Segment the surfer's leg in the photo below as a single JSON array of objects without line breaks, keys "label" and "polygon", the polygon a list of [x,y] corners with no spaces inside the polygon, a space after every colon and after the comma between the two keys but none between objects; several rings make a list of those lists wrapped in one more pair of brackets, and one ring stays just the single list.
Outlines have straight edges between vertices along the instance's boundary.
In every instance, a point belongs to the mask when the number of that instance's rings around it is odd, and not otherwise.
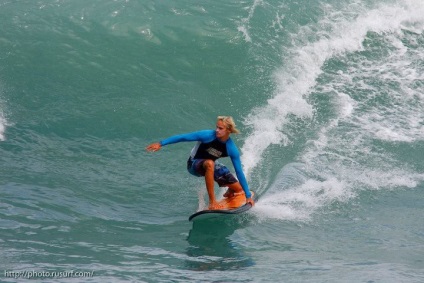
[{"label": "surfer's leg", "polygon": [[239,194],[244,192],[242,187],[240,183],[238,182],[234,182],[236,183],[228,184],[227,185],[228,189],[226,193],[222,196],[229,198],[233,197]]},{"label": "surfer's leg", "polygon": [[209,209],[218,209],[220,208],[216,203],[215,195],[214,190],[214,170],[215,164],[213,160],[205,160],[203,163],[203,167],[205,170],[205,181],[208,195],[209,199]]},{"label": "surfer's leg", "polygon": [[224,198],[227,198],[234,197],[234,192],[230,189],[228,188],[227,190],[223,195]]},{"label": "surfer's leg", "polygon": [[214,175],[215,180],[221,188],[222,187],[228,187],[228,188],[227,192],[223,195],[225,198],[230,198],[235,196],[239,194],[239,193],[243,193],[243,189],[241,185],[238,181],[226,166],[217,162],[215,162],[215,168],[214,172],[215,176]]}]

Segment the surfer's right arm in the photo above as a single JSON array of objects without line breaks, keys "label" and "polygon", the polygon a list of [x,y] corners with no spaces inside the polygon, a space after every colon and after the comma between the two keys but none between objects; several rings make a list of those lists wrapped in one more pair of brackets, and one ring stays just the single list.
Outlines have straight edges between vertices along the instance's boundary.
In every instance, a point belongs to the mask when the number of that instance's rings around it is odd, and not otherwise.
[{"label": "surfer's right arm", "polygon": [[189,133],[172,136],[159,142],[150,144],[150,145],[146,147],[147,152],[148,151],[152,151],[154,152],[160,150],[162,146],[163,146],[180,142],[193,141],[209,142],[215,138],[215,131],[213,130],[203,130],[201,131],[200,131]]}]

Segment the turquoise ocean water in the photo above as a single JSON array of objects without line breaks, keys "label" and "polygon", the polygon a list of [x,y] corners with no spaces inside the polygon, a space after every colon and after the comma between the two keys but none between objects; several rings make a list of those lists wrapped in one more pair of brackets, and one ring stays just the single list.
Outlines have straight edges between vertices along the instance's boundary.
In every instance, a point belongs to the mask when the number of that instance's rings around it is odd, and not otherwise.
[{"label": "turquoise ocean water", "polygon": [[[280,0],[216,1],[99,0],[0,0],[0,282],[20,282],[29,277],[38,282],[424,282],[424,2],[420,0],[352,0],[296,1]],[[187,217],[204,205],[205,191],[202,179],[193,177],[186,172],[185,163],[193,143],[182,143],[169,146],[156,153],[145,153],[145,145],[175,134],[213,128],[217,115],[233,115],[242,133],[233,137],[241,152],[243,165],[251,188],[259,197],[255,207],[245,215],[193,225]]]}]

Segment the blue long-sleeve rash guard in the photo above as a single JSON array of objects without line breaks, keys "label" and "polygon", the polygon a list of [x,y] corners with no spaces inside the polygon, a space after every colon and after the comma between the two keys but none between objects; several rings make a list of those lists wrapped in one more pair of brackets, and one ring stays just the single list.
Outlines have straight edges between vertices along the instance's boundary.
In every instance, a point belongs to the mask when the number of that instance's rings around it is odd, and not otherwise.
[{"label": "blue long-sleeve rash guard", "polygon": [[[192,141],[199,141],[203,143],[207,143],[211,142],[216,139],[215,130],[203,130],[199,131],[185,134],[176,135],[160,141],[161,146],[169,145],[174,143]],[[230,137],[225,143],[228,155],[231,159],[233,165],[238,179],[245,193],[247,198],[251,198],[251,193],[249,189],[247,181],[242,168],[239,151],[234,143]]]}]

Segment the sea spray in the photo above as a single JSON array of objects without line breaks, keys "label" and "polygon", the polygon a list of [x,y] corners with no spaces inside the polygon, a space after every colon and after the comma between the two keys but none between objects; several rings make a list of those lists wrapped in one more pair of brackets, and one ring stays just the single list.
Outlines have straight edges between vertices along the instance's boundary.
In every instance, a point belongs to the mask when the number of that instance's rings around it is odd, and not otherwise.
[{"label": "sea spray", "polygon": [[[424,8],[415,1],[404,1],[396,5],[381,4],[370,10],[358,5],[349,7],[354,10],[332,11],[326,6],[327,16],[317,25],[327,27],[315,41],[309,42],[304,46],[295,46],[289,53],[294,56],[286,59],[288,63],[275,72],[275,93],[265,106],[256,108],[246,117],[245,124],[252,129],[242,148],[244,168],[248,174],[263,160],[265,152],[272,144],[286,146],[293,141],[285,131],[293,116],[303,119],[313,119],[322,111],[328,112],[329,106],[312,105],[311,98],[319,92],[329,95],[334,114],[323,124],[318,126],[316,137],[307,143],[304,151],[299,153],[298,159],[305,166],[298,170],[299,183],[287,186],[281,178],[287,178],[287,167],[283,167],[274,182],[260,200],[256,210],[260,216],[282,219],[309,219],[314,212],[334,202],[345,202],[356,196],[359,190],[414,188],[423,181],[423,175],[394,157],[392,153],[374,143],[376,139],[388,142],[412,142],[423,139],[424,128],[422,110],[424,106],[421,87],[416,87],[418,81],[422,80],[422,66],[413,63],[423,52],[422,47],[414,43],[409,33],[403,30],[413,30],[422,33],[424,13],[416,13]],[[338,63],[344,69],[336,72],[325,65],[331,60]],[[384,50],[372,47],[380,41],[387,46]],[[422,40],[420,34],[415,34],[414,39]],[[311,36],[304,27],[306,38]],[[409,45],[402,43],[408,38]],[[308,41],[299,39],[299,43]],[[270,154],[279,154],[276,150]]]}]

